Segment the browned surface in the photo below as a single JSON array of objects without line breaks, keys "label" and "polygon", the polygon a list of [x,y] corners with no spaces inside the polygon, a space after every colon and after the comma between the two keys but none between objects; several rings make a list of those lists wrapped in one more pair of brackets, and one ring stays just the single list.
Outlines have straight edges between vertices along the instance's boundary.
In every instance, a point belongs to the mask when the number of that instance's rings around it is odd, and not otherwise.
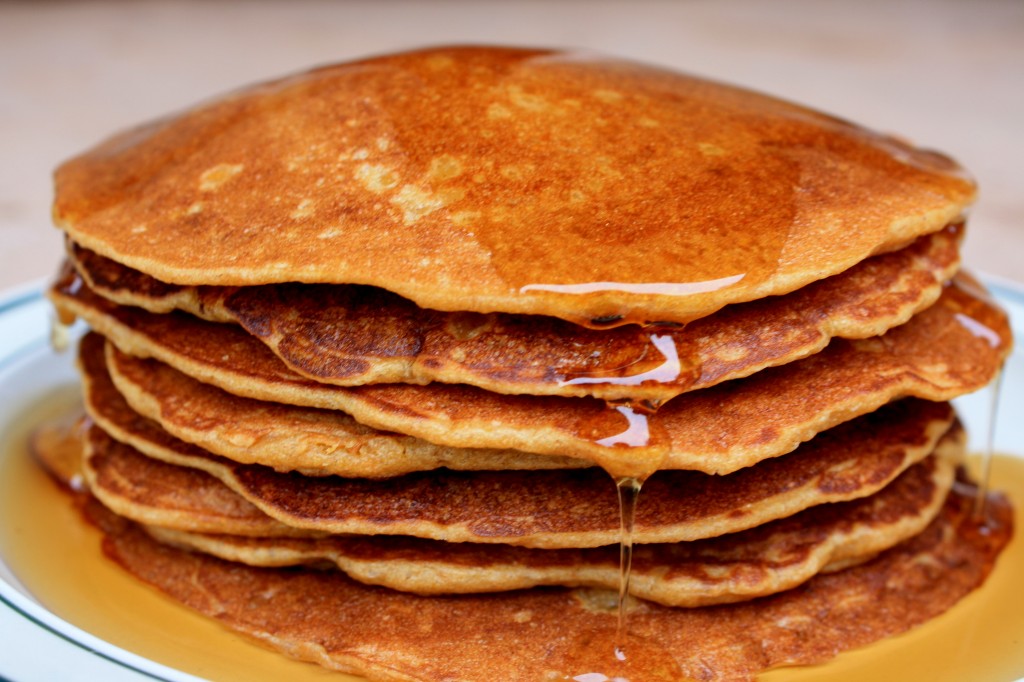
[{"label": "browned surface", "polygon": [[[634,551],[630,585],[633,596],[668,605],[690,607],[739,601],[792,588],[817,573],[862,562],[923,530],[937,516],[954,478],[953,452],[932,456],[909,469],[891,484],[870,498],[822,506],[740,533],[694,542],[641,545]],[[422,594],[480,593],[554,585],[619,588],[619,546],[579,550],[546,550],[467,543],[443,543],[406,537],[255,538],[232,535],[207,535],[147,525],[147,530],[161,541],[255,566],[334,565],[359,581]],[[139,509],[124,515],[136,521],[146,513],[144,497]],[[948,438],[937,450],[960,450]]]},{"label": "browned surface", "polygon": [[[293,281],[375,284],[432,309],[545,313],[581,321],[612,316],[641,321],[689,320],[729,304],[789,290],[843,270],[873,253],[899,247],[956,219],[973,197],[975,187],[950,160],[803,108],[750,92],[628,62],[541,51],[469,48],[415,52],[334,66],[243,90],[179,115],[128,131],[68,162],[57,171],[56,222],[82,245],[171,283],[250,284]],[[734,282],[706,293],[673,294],[670,287],[726,279]],[[549,287],[595,284],[595,293],[562,293]],[[652,284],[656,293],[628,293],[622,285]]]},{"label": "browned surface", "polygon": [[[982,387],[992,379],[1012,346],[1006,314],[986,299],[963,275],[946,288],[939,302],[883,337],[856,341],[836,340],[824,351],[807,359],[673,399],[648,421],[653,439],[639,453],[665,457],[662,468],[690,468],[723,474],[785,452],[819,432],[906,394],[941,401]],[[244,397],[346,411],[365,424],[452,446],[507,448],[599,460],[624,455],[622,448],[600,446],[596,442],[626,429],[626,419],[595,400],[551,397],[502,396],[471,387],[452,385],[386,385],[351,388],[326,386],[298,376],[282,365],[264,346],[232,326],[207,323],[179,313],[156,315],[132,308],[115,306],[95,295],[73,277],[61,282],[50,294],[61,307],[76,312],[128,353],[153,356],[196,378]],[[201,415],[223,413],[215,392],[206,391]],[[176,417],[170,410],[160,419],[196,424],[188,411]],[[139,375],[158,377],[155,365]],[[990,338],[976,336],[980,328],[993,331]]]},{"label": "browned surface", "polygon": [[94,426],[85,433],[83,467],[90,491],[116,512],[140,522],[171,526],[185,530],[262,536],[296,534],[294,530],[268,517],[253,505],[226,488],[220,482],[201,471],[172,465],[140,456],[111,438],[102,430]]},{"label": "browned surface", "polygon": [[750,603],[687,610],[640,603],[630,612],[627,666],[615,669],[610,659],[615,629],[614,598],[608,593],[589,590],[535,589],[485,596],[422,597],[361,585],[335,572],[251,568],[159,545],[131,524],[108,518],[100,521],[108,533],[104,550],[127,570],[182,603],[288,655],[381,680],[502,680],[534,682],[551,673],[556,680],[596,671],[647,681],[712,680],[750,680],[760,670],[780,665],[822,662],[838,653],[905,631],[943,612],[983,582],[1012,533],[1011,509],[1002,497],[991,497],[985,533],[971,519],[973,494],[967,489],[951,494],[940,517],[924,533],[864,565],[809,581],[805,586]]},{"label": "browned surface", "polygon": [[[379,431],[362,425],[341,411],[299,407],[241,398],[196,381],[158,362],[119,356],[125,362],[123,378],[143,381],[147,386],[166,385],[171,391],[156,390],[165,399],[154,416],[165,428],[154,428],[152,422],[129,406],[110,379],[104,355],[105,338],[92,332],[82,339],[79,350],[79,369],[83,381],[86,409],[99,424],[122,439],[133,433],[146,433],[151,440],[165,447],[185,448],[202,454],[203,450],[174,439],[165,429],[218,454],[228,455],[237,462],[263,464],[279,470],[298,470],[309,475],[333,474],[354,477],[384,477],[433,468],[510,470],[517,469],[573,468],[590,465],[584,460],[525,453],[521,451],[446,447],[394,432]],[[191,415],[186,424],[179,419],[184,414]]]},{"label": "browned surface", "polygon": [[433,381],[469,384],[500,393],[585,396],[663,402],[685,391],[699,389],[816,353],[833,337],[862,338],[881,334],[934,302],[958,265],[959,227],[923,237],[905,249],[868,259],[847,271],[783,296],[732,306],[682,328],[644,328],[628,325],[601,331],[584,328],[555,318],[501,314],[448,313],[423,309],[380,288],[339,285],[272,285],[236,288],[204,287],[185,288],[166,284],[73,244],[70,257],[92,290],[120,304],[139,305],[153,312],[168,312],[176,307],[210,320],[236,322],[269,345],[291,370],[315,380],[338,385],[402,382],[423,384]]},{"label": "browned surface", "polygon": [[[271,517],[293,527],[336,533],[404,535],[459,542],[503,543],[545,548],[598,546],[618,542],[620,518],[613,479],[599,468],[553,471],[460,472],[443,469],[380,480],[278,473],[264,466],[238,464],[166,438],[155,423],[113,423],[113,431],[152,457],[209,472]],[[854,499],[872,494],[932,451],[953,418],[949,405],[908,399],[819,435],[790,455],[767,461],[724,477],[684,471],[659,471],[645,483],[636,514],[636,542],[643,543],[691,540],[747,529],[818,504]],[[132,477],[142,482],[164,470],[158,467]],[[145,467],[147,458],[139,458],[134,466]]]}]

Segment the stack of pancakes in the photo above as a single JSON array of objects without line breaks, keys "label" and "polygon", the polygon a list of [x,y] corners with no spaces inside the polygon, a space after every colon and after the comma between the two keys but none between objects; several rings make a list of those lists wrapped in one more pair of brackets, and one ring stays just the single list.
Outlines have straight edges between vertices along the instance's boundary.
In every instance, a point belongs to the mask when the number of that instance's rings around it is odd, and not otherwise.
[{"label": "stack of pancakes", "polygon": [[[966,482],[954,487],[965,437],[947,401],[993,380],[1011,345],[1007,318],[970,276],[958,272],[962,217],[975,188],[951,160],[836,119],[748,91],[627,62],[536,50],[445,47],[324,68],[249,88],[111,139],[58,169],[55,218],[68,237],[68,260],[50,295],[64,319],[83,318],[92,329],[78,349],[89,424],[82,466],[116,561],[173,597],[293,656],[378,679],[596,679],[621,663],[632,679],[743,678],[772,665],[812,662],[910,627],[941,612],[982,582],[1008,535],[1007,506],[995,500],[978,522]],[[616,630],[621,547],[635,542],[626,633]],[[641,489],[632,532],[617,503],[616,484]],[[624,643],[627,661],[615,661],[598,642]]]}]

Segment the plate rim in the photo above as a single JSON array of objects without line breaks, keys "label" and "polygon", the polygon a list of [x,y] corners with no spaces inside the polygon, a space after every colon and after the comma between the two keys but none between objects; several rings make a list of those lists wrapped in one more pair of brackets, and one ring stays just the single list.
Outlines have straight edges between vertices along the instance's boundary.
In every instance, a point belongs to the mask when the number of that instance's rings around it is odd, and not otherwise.
[{"label": "plate rim", "polygon": [[[96,674],[108,675],[114,671],[129,673],[128,680],[156,680],[160,682],[203,682],[203,679],[154,661],[111,643],[65,620],[48,609],[32,596],[9,569],[4,558],[0,555],[0,608],[9,614],[55,638],[54,646],[61,642],[90,655],[76,660],[76,665],[86,661],[92,661],[87,669],[68,674],[64,679],[92,680]],[[25,341],[0,352],[0,389],[15,374],[26,366],[41,361],[50,352],[48,331],[44,330],[24,330]],[[31,306],[40,306],[42,315],[48,313],[41,283],[34,283],[0,293],[0,324],[11,315],[24,311]],[[10,664],[0,660],[0,681],[11,673],[8,669]],[[15,627],[13,632],[4,633],[15,638],[19,628]],[[18,644],[16,639],[11,642],[12,649]]]}]

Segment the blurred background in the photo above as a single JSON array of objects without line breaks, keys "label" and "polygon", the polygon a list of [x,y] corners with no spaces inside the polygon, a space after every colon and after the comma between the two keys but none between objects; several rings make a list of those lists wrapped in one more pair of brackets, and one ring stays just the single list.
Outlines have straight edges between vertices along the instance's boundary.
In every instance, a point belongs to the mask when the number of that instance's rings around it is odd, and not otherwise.
[{"label": "blurred background", "polygon": [[588,48],[705,75],[785,97],[953,155],[976,176],[983,192],[972,212],[965,257],[971,268],[1024,283],[1024,2],[1017,0],[862,0],[853,3],[822,0],[500,0],[252,1],[236,0],[86,1],[70,2],[0,2],[0,292],[36,285],[54,272],[63,246],[49,219],[52,169],[61,161],[119,129],[181,108],[229,89],[318,64],[437,43],[487,43]]}]

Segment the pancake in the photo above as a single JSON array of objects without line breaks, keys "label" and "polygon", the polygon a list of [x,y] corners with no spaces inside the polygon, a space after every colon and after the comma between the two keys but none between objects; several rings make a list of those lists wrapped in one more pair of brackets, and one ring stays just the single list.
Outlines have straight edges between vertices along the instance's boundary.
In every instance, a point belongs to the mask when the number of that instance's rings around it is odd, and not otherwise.
[{"label": "pancake", "polygon": [[[140,461],[123,452],[123,448],[94,425],[85,434],[82,470],[89,490],[111,510],[141,523],[154,524],[197,533],[222,533],[241,536],[311,535],[308,531],[298,531],[267,516],[256,507],[201,471],[184,467],[177,467],[146,459]],[[141,469],[131,464],[145,464],[145,475],[140,477]]]},{"label": "pancake", "polygon": [[[115,136],[58,168],[53,216],[71,255],[50,295],[63,323],[79,315],[100,335],[85,338],[80,361],[91,415],[82,469],[97,498],[80,496],[112,559],[174,598],[290,655],[380,680],[745,679],[771,666],[812,662],[909,628],[942,612],[982,582],[1011,533],[1009,506],[993,496],[983,519],[950,471],[965,439],[947,400],[985,385],[997,374],[1012,345],[1007,317],[968,274],[957,274],[959,235],[976,186],[953,160],[824,114],[745,90],[621,60],[534,49],[460,47],[428,49],[333,65],[250,87]],[[628,596],[633,543],[644,592],[665,605]],[[334,565],[426,596],[354,582]],[[337,547],[373,560],[346,568]]]},{"label": "pancake", "polygon": [[688,322],[730,304],[783,293],[844,270],[873,254],[893,250],[955,222],[975,196],[975,186],[953,161],[799,106],[722,84],[625,61],[552,51],[470,47],[429,49],[330,66],[238,91],[175,116],[128,131],[63,164],[56,172],[55,221],[76,243],[168,283],[242,285],[297,281],[375,285],[434,310],[544,314],[580,322]]},{"label": "pancake", "polygon": [[[942,401],[980,388],[992,379],[1012,346],[1006,314],[985,299],[962,274],[935,305],[880,338],[853,341],[835,340],[826,350],[804,360],[712,388],[683,395],[669,402],[647,421],[655,440],[647,450],[665,449],[662,468],[689,468],[711,473],[727,473],[791,450],[813,435],[904,395]],[[60,309],[79,315],[128,353],[154,357],[195,378],[249,398],[345,411],[361,423],[455,447],[482,447],[569,456],[596,461],[621,454],[598,443],[628,428],[627,419],[595,400],[500,395],[461,385],[386,385],[349,388],[326,386],[292,374],[261,344],[234,327],[209,323],[178,313],[155,315],[133,308],[111,305],[71,276],[49,292]],[[270,428],[281,437],[295,421],[308,421],[309,416],[286,420],[284,411],[228,397],[170,375],[155,363],[135,364],[115,353],[112,369],[124,380],[120,385],[137,410],[160,422],[178,437],[199,443],[211,451],[246,462],[258,461],[278,469],[308,469],[317,465],[342,475],[374,475],[338,457],[329,462],[314,453],[297,428],[290,431],[290,450],[257,447]],[[274,419],[260,424],[266,409],[274,409]],[[169,384],[157,390],[152,384],[166,376]],[[322,428],[313,439],[313,445],[322,446]],[[342,447],[332,440],[328,452]],[[216,414],[227,418],[209,423]]]},{"label": "pancake", "polygon": [[71,261],[93,291],[122,305],[139,305],[152,312],[164,313],[177,308],[212,321],[237,323],[266,343],[291,370],[313,380],[342,386],[401,382],[423,384],[433,381],[468,384],[504,394],[594,396],[607,400],[644,400],[657,406],[683,392],[704,388],[809,355],[822,349],[832,337],[861,338],[880,335],[934,302],[958,266],[959,229],[949,229],[921,238],[905,249],[868,259],[849,270],[786,295],[733,306],[681,328],[648,329],[633,325],[607,330],[590,330],[554,318],[495,314],[485,316],[424,310],[391,293],[370,287],[335,285],[273,285],[239,288],[170,286],[75,245],[70,248]]},{"label": "pancake", "polygon": [[[128,440],[132,446],[118,444],[95,432],[90,436],[87,457],[106,455],[109,462],[125,462],[114,479],[138,481],[132,485],[141,490],[148,478],[160,478],[163,468],[148,459],[203,470],[270,516],[291,527],[336,534],[403,535],[444,541],[507,544],[543,548],[576,548],[615,544],[620,538],[620,519],[613,480],[599,468],[541,471],[460,472],[443,469],[384,479],[362,479],[281,474],[261,465],[241,465],[166,437],[155,423],[113,423],[112,435]],[[642,503],[637,507],[633,539],[637,543],[689,541],[747,529],[816,505],[869,496],[884,487],[909,466],[927,456],[950,427],[954,415],[949,405],[908,399],[823,433],[793,453],[723,477],[685,471],[656,472],[645,484]]]},{"label": "pancake", "polygon": [[101,515],[92,517],[107,532],[104,551],[130,573],[188,607],[216,619],[225,626],[289,656],[378,680],[509,680],[530,682],[550,676],[566,678],[601,669],[610,675],[661,682],[695,679],[752,680],[756,672],[773,667],[823,662],[842,652],[903,632],[946,611],[985,580],[1012,533],[1012,511],[1003,497],[990,496],[984,533],[973,518],[974,490],[965,485],[955,487],[938,518],[922,533],[863,565],[811,579],[803,586],[754,601],[696,609],[678,609],[638,601],[630,611],[627,645],[632,654],[623,665],[612,660],[617,618],[614,593],[584,589],[535,589],[483,595],[425,597],[360,584],[335,571],[255,568],[169,547],[122,519]]},{"label": "pancake", "polygon": [[[752,599],[794,587],[820,572],[830,572],[858,564],[921,532],[937,515],[952,484],[956,460],[962,445],[950,437],[939,444],[936,455],[916,464],[880,492],[865,499],[817,508],[737,534],[687,543],[640,545],[632,556],[631,595],[670,606],[693,607]],[[423,594],[461,594],[504,591],[541,586],[597,587],[616,590],[620,579],[618,546],[581,550],[542,550],[505,546],[441,543],[402,537],[263,538],[205,534],[147,525],[147,531],[161,542],[256,566],[333,565],[360,582]],[[146,514],[124,514],[133,521]]]},{"label": "pancake", "polygon": [[[189,382],[195,393],[178,393],[179,400],[169,404],[188,410],[193,417],[204,414],[204,421],[192,420],[193,425],[204,426],[216,436],[212,439],[188,439],[201,446],[227,443],[235,461],[264,464],[285,471],[294,469],[311,476],[334,474],[353,477],[385,477],[441,467],[459,470],[494,470],[575,468],[589,465],[586,461],[564,457],[537,455],[518,451],[446,447],[397,433],[380,431],[361,425],[344,413],[330,410],[300,409],[268,402],[238,398],[190,379],[166,366],[154,362],[147,369],[153,371],[152,380],[170,373],[172,380]],[[102,336],[91,332],[81,339],[79,350],[79,368],[82,379],[85,405],[91,417],[108,431],[117,430],[124,441],[132,433],[146,432],[158,443],[176,440],[130,407],[111,381],[104,353],[105,342]],[[139,361],[122,355],[126,377],[141,378],[132,371]],[[201,401],[207,391],[224,400],[214,405]],[[303,425],[301,437],[293,432],[297,422]],[[302,467],[287,466],[301,459]],[[165,428],[168,420],[156,418]],[[175,446],[184,449],[184,442]],[[170,426],[176,434],[180,429]]]},{"label": "pancake", "polygon": [[[262,528],[274,538],[260,538],[260,513],[211,475],[144,457],[93,426],[86,435],[84,469],[91,493],[117,514],[147,525],[157,539],[245,563],[278,566],[331,562],[360,581],[407,591],[436,594],[499,591],[543,585],[597,586],[611,588],[618,582],[618,547],[614,545],[593,550],[533,549],[472,543],[444,543],[407,537],[375,537],[369,541],[347,536],[295,538],[309,533],[292,531],[263,515]],[[824,505],[739,533],[690,543],[639,545],[634,554],[636,596],[675,606],[694,606],[735,601],[790,588],[822,570],[835,570],[856,564],[921,531],[933,519],[951,485],[955,463],[962,457],[964,437],[959,427],[948,432],[935,448],[936,454],[911,467],[876,494],[854,501]]]}]

